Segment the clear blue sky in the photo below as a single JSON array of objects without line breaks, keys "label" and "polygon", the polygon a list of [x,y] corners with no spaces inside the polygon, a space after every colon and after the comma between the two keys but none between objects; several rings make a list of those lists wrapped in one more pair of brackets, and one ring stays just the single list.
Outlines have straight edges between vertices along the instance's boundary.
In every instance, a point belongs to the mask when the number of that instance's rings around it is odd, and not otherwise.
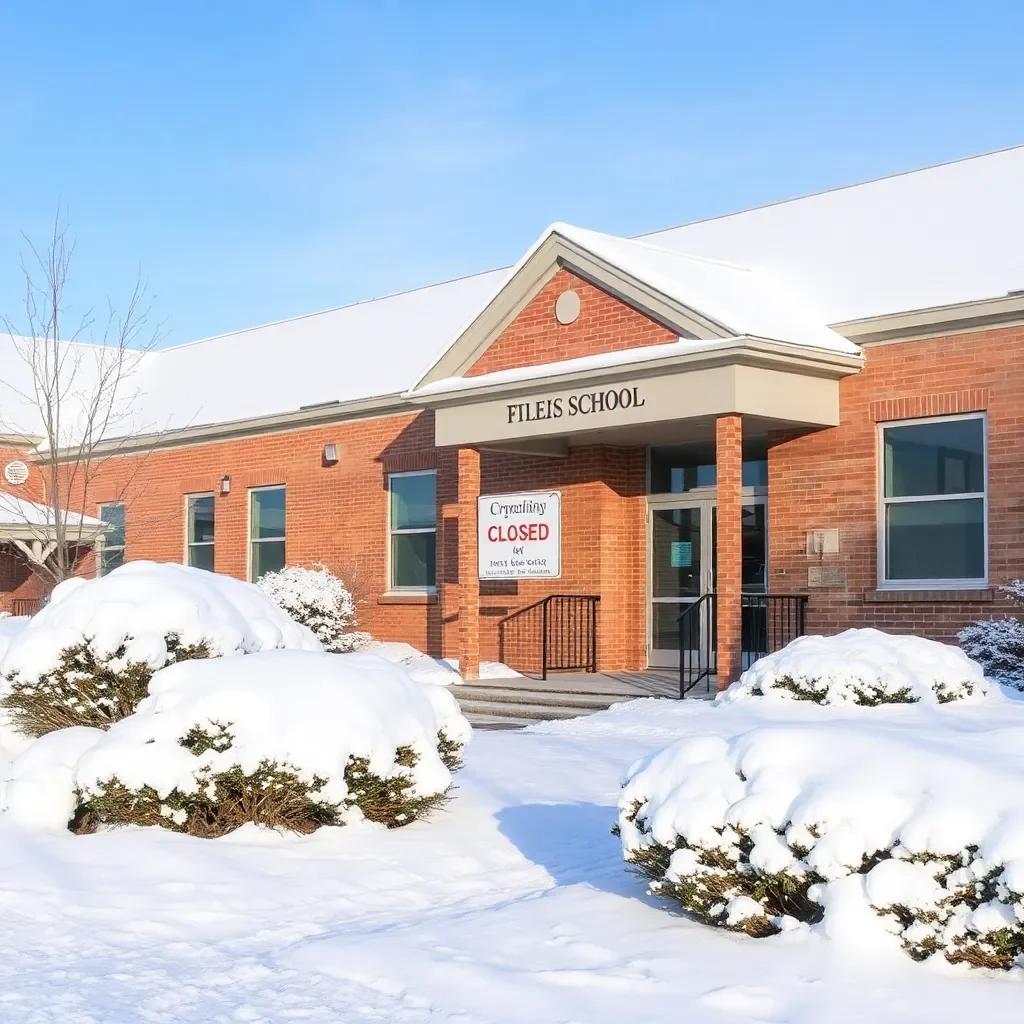
[{"label": "clear blue sky", "polygon": [[20,232],[42,236],[59,202],[66,204],[78,245],[73,297],[79,307],[125,294],[140,262],[172,342],[184,341],[513,262],[548,222],[557,219],[619,233],[636,233],[1024,141],[1024,4],[975,2],[657,3],[653,2],[367,3],[262,2],[87,3],[37,1],[0,9],[0,139],[0,312],[18,314]]}]

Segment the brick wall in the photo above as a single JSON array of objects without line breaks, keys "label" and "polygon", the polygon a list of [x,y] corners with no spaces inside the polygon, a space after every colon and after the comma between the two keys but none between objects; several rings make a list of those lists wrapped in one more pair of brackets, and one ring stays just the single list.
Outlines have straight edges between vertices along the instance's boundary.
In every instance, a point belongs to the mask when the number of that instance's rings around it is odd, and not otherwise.
[{"label": "brick wall", "polygon": [[[216,495],[216,570],[245,579],[247,569],[248,487],[279,483],[287,487],[287,558],[290,563],[321,561],[355,582],[362,598],[361,626],[383,639],[404,640],[434,653],[457,654],[459,597],[457,461],[454,449],[434,450],[432,413],[412,413],[188,447],[107,461],[98,475],[84,509],[95,514],[97,504],[123,495],[128,505],[127,556],[181,562],[185,551],[185,495],[213,491]],[[809,628],[827,631],[868,624],[949,639],[963,623],[1006,607],[990,594],[911,597],[876,593],[877,422],[881,419],[977,409],[987,410],[990,426],[990,566],[994,584],[1024,574],[1024,537],[1019,527],[1024,496],[1024,372],[1017,359],[1024,331],[1009,329],[869,348],[864,372],[841,382],[841,425],[801,437],[775,437],[769,452],[769,559],[771,588],[778,592],[808,592],[808,567],[821,563],[843,571],[846,584],[811,591]],[[482,492],[558,489],[563,493],[563,574],[560,580],[480,583],[482,658],[496,658],[500,616],[553,592],[600,594],[599,659],[604,669],[637,668],[644,664],[646,639],[646,517],[644,448],[591,445],[573,448],[565,459],[481,453]],[[387,473],[422,468],[438,469],[438,593],[436,601],[386,596]],[[520,348],[509,342],[520,322],[506,330],[490,370],[533,352],[538,359],[579,355],[609,343],[591,312],[611,299],[563,271],[522,314],[531,322],[538,303],[552,341],[537,326],[522,330]],[[570,281],[583,297],[579,338],[571,342],[554,327],[553,299]],[[15,561],[0,557],[0,609],[9,608],[14,596],[33,596],[35,585]],[[646,318],[620,307],[619,348],[669,336]],[[840,554],[820,558],[805,554],[807,530],[840,530]],[[321,463],[324,443],[338,444],[341,462],[331,467]],[[218,494],[223,475],[231,476],[231,494]]]},{"label": "brick wall", "polygon": [[[492,372],[676,341],[678,335],[563,268],[558,271],[465,374],[470,377]],[[559,295],[568,289],[575,290],[580,298],[580,314],[572,324],[558,324],[554,314],[555,303]]]},{"label": "brick wall", "polygon": [[[599,663],[605,669],[634,669],[643,666],[646,655],[646,520],[646,460],[644,448],[574,447],[566,459],[535,458],[484,451],[481,457],[481,494],[493,494],[519,490],[560,490],[562,494],[562,576],[559,580],[469,581],[480,588],[480,656],[486,661],[498,658],[498,623],[504,615],[553,593],[600,594],[598,615]],[[457,651],[459,602],[457,473],[454,449],[439,452],[438,498],[439,502],[438,585],[445,652]]]},{"label": "brick wall", "polygon": [[[357,421],[331,426],[158,451],[146,455],[108,459],[98,470],[83,504],[86,512],[95,515],[101,502],[123,499],[127,506],[126,549],[128,558],[180,562],[185,559],[185,501],[187,493],[215,493],[216,570],[242,579],[247,576],[248,488],[272,484],[286,485],[286,552],[289,563],[307,564],[320,560],[354,582],[364,602],[359,612],[362,626],[387,639],[403,639],[422,647],[439,645],[440,627],[436,607],[408,607],[377,602],[386,587],[386,473],[435,466],[432,412]],[[333,467],[322,464],[323,444],[337,443],[341,460]],[[220,495],[220,479],[230,476],[230,494]],[[84,507],[79,493],[70,507]],[[0,600],[10,604],[11,594],[3,594]]]},{"label": "brick wall", "polygon": [[[869,625],[895,632],[914,632],[949,641],[963,625],[977,618],[1010,611],[997,592],[949,593],[934,601],[932,595],[877,593],[878,423],[887,420],[986,410],[989,424],[989,540],[990,580],[997,585],[1024,574],[1024,533],[1020,528],[1024,499],[1024,369],[1019,358],[1024,329],[1013,327],[924,340],[867,347],[865,370],[840,382],[840,426],[776,444],[769,451],[769,565],[772,590],[808,592],[808,566],[822,564],[845,574],[845,585],[810,590],[809,628],[827,633],[855,625]],[[806,555],[806,531],[839,528],[840,554],[821,557]]]},{"label": "brick wall", "polygon": [[[97,474],[85,505],[95,515],[99,503],[123,498],[127,506],[126,545],[127,558],[182,562],[185,556],[185,500],[188,493],[215,493],[215,570],[244,579],[247,574],[248,488],[273,484],[286,485],[286,547],[288,563],[323,562],[347,579],[354,576],[362,601],[359,625],[383,640],[403,640],[436,654],[458,655],[458,532],[456,451],[433,447],[433,414],[425,412],[167,450],[106,461]],[[481,461],[483,494],[520,489],[561,489],[563,493],[563,579],[482,584],[481,653],[486,660],[497,658],[500,615],[553,592],[600,593],[601,665],[610,668],[637,668],[644,660],[645,450],[590,446],[573,450],[568,459],[533,458],[484,452]],[[438,468],[438,599],[429,603],[418,597],[387,596],[387,472]],[[36,590],[17,558],[0,561],[0,608],[8,609],[15,597],[33,596]],[[339,445],[340,462],[328,468],[322,464],[322,447],[328,441]],[[230,476],[230,494],[220,495],[220,479]]]}]

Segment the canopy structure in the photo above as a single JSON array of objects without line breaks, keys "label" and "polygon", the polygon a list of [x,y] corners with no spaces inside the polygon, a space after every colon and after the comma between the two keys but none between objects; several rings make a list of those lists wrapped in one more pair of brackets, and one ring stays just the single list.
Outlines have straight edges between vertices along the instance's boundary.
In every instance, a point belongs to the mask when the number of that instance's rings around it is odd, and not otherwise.
[{"label": "canopy structure", "polygon": [[93,545],[106,528],[102,520],[67,510],[55,511],[51,506],[18,497],[8,492],[0,491],[0,542],[15,546],[29,561],[42,565],[59,544],[60,527],[63,523],[65,541],[83,545]]}]

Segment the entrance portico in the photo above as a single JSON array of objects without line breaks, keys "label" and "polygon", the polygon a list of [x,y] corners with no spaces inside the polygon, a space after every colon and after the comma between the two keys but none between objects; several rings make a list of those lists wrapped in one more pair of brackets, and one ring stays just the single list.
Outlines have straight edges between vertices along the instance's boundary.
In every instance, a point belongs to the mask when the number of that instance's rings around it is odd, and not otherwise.
[{"label": "entrance portico", "polygon": [[[715,591],[718,683],[725,686],[741,669],[744,571],[744,516],[760,508],[761,584],[765,588],[766,536],[770,526],[770,481],[763,479],[757,495],[744,492],[744,445],[766,452],[771,443],[839,423],[838,381],[861,368],[860,350],[831,332],[805,321],[750,272],[669,254],[643,243],[623,242],[611,251],[600,236],[558,227],[546,234],[442,358],[404,398],[434,410],[435,443],[457,453],[458,541],[458,655],[464,678],[474,678],[494,625],[491,596],[502,594],[502,613],[552,593],[599,596],[599,669],[634,670],[678,660],[681,638],[670,626],[691,599]],[[526,568],[503,588],[479,582],[475,500],[478,495],[549,491],[561,493],[562,579],[533,579]],[[649,454],[666,446],[713,451],[714,487],[683,494],[652,494]],[[686,302],[692,282],[705,299],[700,306]],[[747,548],[757,542],[748,526]]]}]

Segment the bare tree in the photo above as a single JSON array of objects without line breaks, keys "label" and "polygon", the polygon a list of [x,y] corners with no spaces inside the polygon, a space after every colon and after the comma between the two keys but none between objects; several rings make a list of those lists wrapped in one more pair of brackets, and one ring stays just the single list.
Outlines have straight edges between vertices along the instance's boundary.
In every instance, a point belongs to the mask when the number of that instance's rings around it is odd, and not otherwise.
[{"label": "bare tree", "polygon": [[[102,320],[90,310],[75,321],[68,309],[68,286],[75,245],[59,210],[45,248],[39,248],[25,236],[31,257],[20,262],[24,281],[24,323],[20,332],[6,315],[0,321],[10,336],[15,366],[0,366],[0,384],[34,420],[38,434],[29,456],[42,474],[42,501],[30,502],[0,493],[5,519],[18,523],[14,542],[46,589],[75,574],[84,551],[96,541],[98,529],[94,515],[93,485],[106,461],[124,453],[140,434],[157,436],[138,421],[138,389],[132,381],[147,354],[159,342],[161,325],[151,326],[151,312],[142,278],[138,278],[125,306],[119,314],[108,300]],[[104,494],[104,500],[124,500],[141,466],[141,460],[132,460],[126,476],[120,476],[116,495]],[[0,426],[10,434],[24,433],[24,426],[7,418],[0,400]]]}]

